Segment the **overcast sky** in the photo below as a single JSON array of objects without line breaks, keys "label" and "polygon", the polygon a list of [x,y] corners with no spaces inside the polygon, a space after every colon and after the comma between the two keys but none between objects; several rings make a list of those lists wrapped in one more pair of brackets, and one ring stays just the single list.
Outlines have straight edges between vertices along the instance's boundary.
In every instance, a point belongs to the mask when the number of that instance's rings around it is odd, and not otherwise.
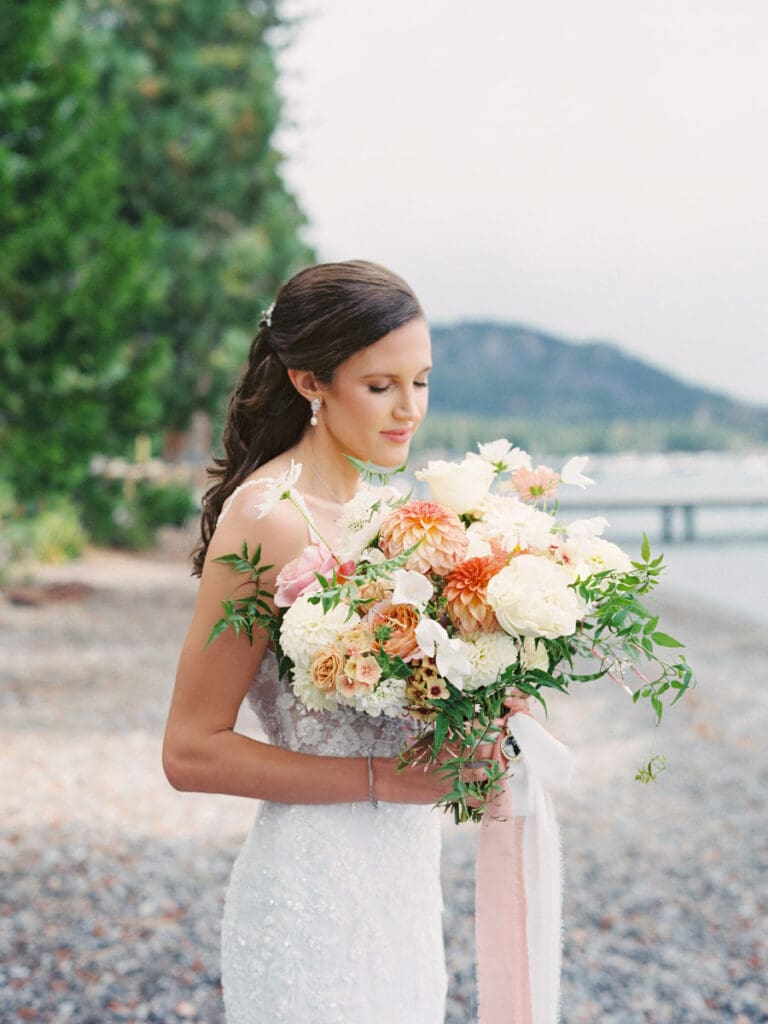
[{"label": "overcast sky", "polygon": [[414,287],[434,324],[462,318],[492,318],[529,324],[574,340],[607,339],[681,377],[768,405],[768,0],[526,0],[287,0],[286,11],[307,16],[282,60],[287,109],[296,126],[278,139],[289,158],[286,173],[312,223],[308,237],[321,259],[372,258],[402,273]]}]

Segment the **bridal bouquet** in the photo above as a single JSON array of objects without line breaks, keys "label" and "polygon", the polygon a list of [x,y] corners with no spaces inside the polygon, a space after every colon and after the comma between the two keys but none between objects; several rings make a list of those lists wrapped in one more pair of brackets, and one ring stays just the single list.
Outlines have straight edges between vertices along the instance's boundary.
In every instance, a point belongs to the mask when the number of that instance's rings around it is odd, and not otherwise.
[{"label": "bridal bouquet", "polygon": [[[683,646],[658,627],[658,619],[640,601],[657,584],[663,568],[662,557],[653,558],[646,538],[637,561],[602,536],[607,521],[602,518],[562,521],[555,497],[560,485],[584,487],[594,482],[582,474],[587,458],[571,458],[558,473],[546,466],[533,466],[529,455],[504,439],[481,445],[458,462],[433,461],[415,475],[428,489],[428,500],[404,498],[388,487],[364,486],[344,508],[339,522],[343,539],[333,549],[319,538],[279,572],[274,593],[260,587],[261,548],[251,556],[245,543],[241,552],[217,559],[252,577],[253,593],[224,602],[224,615],[213,629],[209,642],[229,627],[252,638],[254,627],[267,630],[274,646],[281,675],[289,675],[295,696],[314,712],[349,707],[374,716],[410,717],[416,721],[416,739],[401,755],[401,762],[439,759],[452,788],[440,802],[460,821],[478,820],[504,774],[496,759],[483,761],[485,776],[480,782],[463,782],[462,769],[477,762],[477,747],[494,739],[512,697],[531,697],[545,706],[545,690],[568,691],[572,684],[612,677],[637,700],[649,700],[659,721],[667,696],[676,702],[692,682],[692,672],[683,656],[665,660],[657,651]],[[292,501],[317,533],[295,484],[302,466],[293,464],[290,471],[268,485],[259,504],[263,516],[280,500]],[[659,768],[660,759],[652,758],[636,777],[648,782]],[[375,479],[369,467],[356,463],[368,485]]]}]

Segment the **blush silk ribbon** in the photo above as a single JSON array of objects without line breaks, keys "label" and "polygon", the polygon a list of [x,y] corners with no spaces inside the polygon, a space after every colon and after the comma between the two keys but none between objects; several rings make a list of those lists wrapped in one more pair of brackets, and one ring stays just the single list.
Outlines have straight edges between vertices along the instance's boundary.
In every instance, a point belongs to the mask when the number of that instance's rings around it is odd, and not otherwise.
[{"label": "blush silk ribbon", "polygon": [[506,734],[512,734],[521,751],[519,759],[509,762],[509,771],[501,792],[488,806],[482,820],[476,874],[476,922],[478,965],[479,1016],[481,1024],[556,1024],[559,1013],[561,954],[561,856],[559,831],[549,790],[569,786],[573,764],[571,752],[550,734],[526,711],[524,701],[509,701],[510,713],[496,722],[501,731],[494,745],[494,756],[503,763],[500,746]]}]

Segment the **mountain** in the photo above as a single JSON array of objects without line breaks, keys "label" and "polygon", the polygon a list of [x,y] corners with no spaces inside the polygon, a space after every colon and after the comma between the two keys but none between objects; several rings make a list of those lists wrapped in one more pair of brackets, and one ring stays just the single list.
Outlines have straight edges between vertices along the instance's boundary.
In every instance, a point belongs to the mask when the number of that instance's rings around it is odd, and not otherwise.
[{"label": "mountain", "polygon": [[755,407],[685,382],[641,360],[624,353],[618,346],[602,342],[574,343],[521,325],[470,321],[432,327],[434,367],[430,380],[430,406],[431,412],[532,421],[553,420],[563,424],[599,424],[661,421],[702,428],[730,429],[755,440],[768,440],[768,407]]}]

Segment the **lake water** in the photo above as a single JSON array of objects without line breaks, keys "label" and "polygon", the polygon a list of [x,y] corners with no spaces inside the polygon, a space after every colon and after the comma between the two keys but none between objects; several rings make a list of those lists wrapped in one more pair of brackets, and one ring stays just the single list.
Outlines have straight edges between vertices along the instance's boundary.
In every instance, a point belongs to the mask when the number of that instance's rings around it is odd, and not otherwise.
[{"label": "lake water", "polygon": [[[663,583],[664,590],[691,596],[744,617],[761,626],[768,626],[768,508],[699,509],[696,513],[696,541],[684,542],[681,512],[673,523],[675,540],[662,543],[662,516],[657,508],[604,513],[610,522],[605,536],[619,544],[633,557],[638,556],[643,532],[647,533],[655,555],[663,552],[668,571]],[[768,498],[768,450],[739,453],[629,454],[591,457],[584,472],[595,480],[595,485],[585,491],[561,486],[559,496],[564,519],[600,514],[598,508],[579,513],[575,503],[585,499],[599,507],[601,501],[621,498],[686,501],[724,496]],[[563,460],[557,456],[539,460],[558,469]],[[572,514],[567,496],[572,495]]]},{"label": "lake water", "polygon": [[[679,539],[662,543],[661,515],[658,509],[609,513],[610,525],[605,534],[634,554],[645,531],[656,553],[664,552],[668,573],[663,584],[666,589],[690,595],[753,620],[757,624],[768,625],[768,506],[753,508],[698,509],[695,515],[696,540],[690,543]],[[768,452],[604,456],[591,459],[586,472],[595,479],[595,486],[589,489],[589,497],[597,501],[604,497],[643,496],[663,499],[692,501],[714,497],[768,498]],[[675,538],[683,538],[682,513],[678,510],[673,526]]]}]

